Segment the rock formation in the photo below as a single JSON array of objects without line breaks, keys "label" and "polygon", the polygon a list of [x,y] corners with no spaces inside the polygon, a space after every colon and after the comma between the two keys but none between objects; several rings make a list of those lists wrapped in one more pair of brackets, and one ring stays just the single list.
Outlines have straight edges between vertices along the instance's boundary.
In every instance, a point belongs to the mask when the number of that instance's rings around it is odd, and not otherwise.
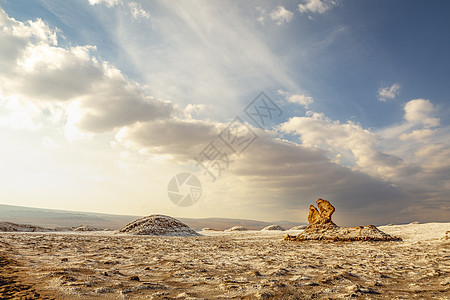
[{"label": "rock formation", "polygon": [[320,214],[316,208],[312,205],[310,205],[309,210],[308,220],[309,224],[310,224],[314,223],[320,219]]},{"label": "rock formation", "polygon": [[353,227],[339,227],[330,219],[335,210],[334,206],[329,201],[319,198],[316,202],[320,212],[312,205],[310,205],[308,219],[309,223],[304,232],[296,236],[287,235],[284,240],[296,241],[317,240],[340,241],[397,241],[401,240],[400,238],[391,236],[381,231],[372,225]]},{"label": "rock formation", "polygon": [[198,236],[199,234],[190,228],[185,224],[174,218],[168,216],[162,215],[153,215],[145,217],[136,220],[126,225],[119,230],[119,232],[124,233],[129,233],[137,235],[144,235],[167,236]]},{"label": "rock formation", "polygon": [[331,205],[329,201],[324,199],[319,198],[316,203],[320,211],[320,218],[331,220],[331,217],[335,210],[335,206]]}]

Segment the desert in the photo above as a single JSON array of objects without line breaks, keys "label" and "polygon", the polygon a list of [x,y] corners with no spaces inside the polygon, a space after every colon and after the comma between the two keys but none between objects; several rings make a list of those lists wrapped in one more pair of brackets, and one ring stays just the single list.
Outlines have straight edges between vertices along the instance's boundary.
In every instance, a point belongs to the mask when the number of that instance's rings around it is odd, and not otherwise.
[{"label": "desert", "polygon": [[65,232],[5,232],[0,234],[1,280],[2,284],[0,292],[2,299],[116,299],[313,299],[448,299],[450,295],[450,241],[448,237],[450,223],[413,224],[379,226],[380,231],[402,238],[401,241],[291,241],[284,240],[286,235],[302,234],[303,230],[271,231],[267,230],[227,231],[200,230],[197,236],[159,236],[137,235],[115,231]]}]

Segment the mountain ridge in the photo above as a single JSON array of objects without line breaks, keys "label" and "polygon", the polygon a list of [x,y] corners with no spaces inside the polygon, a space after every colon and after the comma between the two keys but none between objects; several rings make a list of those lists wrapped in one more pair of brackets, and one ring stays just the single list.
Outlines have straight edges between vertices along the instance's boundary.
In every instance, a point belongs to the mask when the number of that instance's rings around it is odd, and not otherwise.
[{"label": "mountain ridge", "polygon": [[[49,227],[72,227],[84,224],[99,228],[119,229],[126,224],[144,216],[110,214],[53,209],[39,208],[2,204],[0,204],[0,221],[17,223],[22,224],[31,224],[36,226]],[[274,224],[284,226],[291,227],[306,224],[301,222],[292,222],[284,221],[272,222],[233,218],[220,218],[216,217],[200,218],[192,218],[174,217],[194,229],[210,228],[218,230],[223,230],[235,226],[243,226],[252,230],[259,230],[269,225]]]}]

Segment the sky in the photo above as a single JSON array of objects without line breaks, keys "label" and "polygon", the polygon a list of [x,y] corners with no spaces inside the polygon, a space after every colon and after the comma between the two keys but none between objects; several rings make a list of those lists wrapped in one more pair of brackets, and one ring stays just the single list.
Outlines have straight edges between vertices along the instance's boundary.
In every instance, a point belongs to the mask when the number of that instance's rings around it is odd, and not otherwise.
[{"label": "sky", "polygon": [[[450,221],[450,5],[448,1],[385,0],[207,1],[45,0],[0,0],[0,199],[3,204],[121,214],[146,215],[160,213],[178,217],[226,217],[271,221],[284,220],[305,222],[310,204],[321,198],[329,200],[336,208],[334,219],[338,225],[350,225]],[[169,182],[178,174],[193,174],[201,184],[201,197],[191,206],[176,205],[169,197]],[[190,194],[189,186],[183,185],[180,194]]]}]

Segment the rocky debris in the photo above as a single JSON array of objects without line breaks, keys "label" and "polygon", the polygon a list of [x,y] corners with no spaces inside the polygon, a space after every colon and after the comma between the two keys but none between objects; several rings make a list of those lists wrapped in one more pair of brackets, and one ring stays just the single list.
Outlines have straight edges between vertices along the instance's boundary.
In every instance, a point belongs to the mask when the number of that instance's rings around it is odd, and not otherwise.
[{"label": "rocky debris", "polygon": [[226,230],[224,230],[228,232],[233,231],[247,231],[248,229],[242,226],[235,226]]},{"label": "rocky debris", "polygon": [[19,224],[8,222],[0,222],[0,232],[48,232],[57,231],[57,229],[52,228],[48,228],[26,224]]},{"label": "rocky debris", "polygon": [[446,231],[446,234],[444,238],[445,239],[447,240],[450,239],[450,231]]},{"label": "rocky debris", "polygon": [[169,216],[155,214],[138,219],[126,225],[119,230],[119,232],[124,233],[128,233],[136,235],[144,235],[167,236],[198,236],[199,234],[190,228],[185,224],[176,219]]},{"label": "rocky debris", "polygon": [[285,238],[285,240],[296,241],[317,240],[340,241],[400,241],[400,238],[391,236],[388,234],[381,231],[372,225],[353,227],[339,227],[330,219],[335,210],[334,206],[328,201],[320,198],[316,202],[320,212],[312,205],[310,206],[308,218],[309,224],[303,232],[295,237],[288,234]]},{"label": "rocky debris", "polygon": [[261,230],[262,231],[285,231],[285,230],[282,226],[278,225],[270,225],[266,227]]},{"label": "rocky debris", "polygon": [[73,231],[79,232],[96,231],[101,231],[105,229],[100,229],[92,226],[83,224],[84,225],[77,226],[79,227],[75,227],[74,226]]},{"label": "rocky debris", "polygon": [[128,278],[130,281],[140,281],[140,280],[139,276],[135,275],[131,276]]}]

